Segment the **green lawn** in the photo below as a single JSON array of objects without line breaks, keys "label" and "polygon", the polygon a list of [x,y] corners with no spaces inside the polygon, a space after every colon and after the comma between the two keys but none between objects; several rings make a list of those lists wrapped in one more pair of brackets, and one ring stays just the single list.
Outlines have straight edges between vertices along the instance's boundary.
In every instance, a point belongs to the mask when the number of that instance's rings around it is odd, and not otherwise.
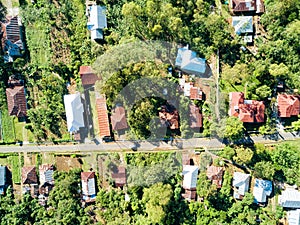
[{"label": "green lawn", "polygon": [[21,183],[21,167],[22,169],[21,160],[18,158],[21,156],[15,155],[14,156],[10,156],[8,157],[8,161],[10,165],[12,174],[12,177],[13,183],[17,184]]},{"label": "green lawn", "polygon": [[16,137],[15,134],[14,121],[13,117],[12,117],[8,115],[8,111],[4,110],[6,111],[2,111],[2,132],[3,136],[2,137],[2,141],[6,143],[15,142]]},{"label": "green lawn", "polygon": [[31,26],[28,26],[26,30],[27,40],[31,42],[27,44],[30,46],[31,61],[35,64],[43,67],[47,67],[49,64],[51,60],[51,51],[49,36],[47,33],[47,27],[41,23],[36,22],[36,23]]},{"label": "green lawn", "polygon": [[95,92],[93,91],[89,91],[90,97],[90,104],[92,109],[93,121],[94,134],[97,136],[99,134],[99,130],[98,127],[99,127],[98,123],[98,119],[96,107],[96,101]]}]

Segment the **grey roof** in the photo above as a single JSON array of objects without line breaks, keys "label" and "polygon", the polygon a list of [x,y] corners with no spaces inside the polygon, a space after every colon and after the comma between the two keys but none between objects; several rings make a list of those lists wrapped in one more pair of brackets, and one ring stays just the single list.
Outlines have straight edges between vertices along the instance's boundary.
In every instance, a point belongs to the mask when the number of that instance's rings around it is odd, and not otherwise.
[{"label": "grey roof", "polygon": [[253,17],[251,16],[233,16],[232,19],[232,26],[234,27],[235,31],[235,33],[239,35],[245,33],[253,33]]},{"label": "grey roof", "polygon": [[287,213],[288,219],[288,224],[291,225],[300,225],[300,209],[296,209],[298,210],[292,210]]},{"label": "grey roof", "polygon": [[188,165],[184,165],[183,167],[183,171],[182,173],[184,177],[183,182],[183,188],[188,189],[196,188],[197,184],[198,170],[199,170],[198,166]]},{"label": "grey roof", "polygon": [[0,186],[4,186],[6,183],[6,167],[4,166],[0,166]]},{"label": "grey roof", "polygon": [[78,131],[80,127],[84,127],[84,121],[83,114],[84,110],[83,105],[81,101],[80,93],[75,93],[77,94],[64,95],[64,101],[66,114],[67,120],[67,124],[68,130],[69,132],[73,132]]},{"label": "grey roof", "polygon": [[282,195],[280,195],[278,199],[279,203],[282,207],[289,208],[300,208],[300,192],[296,190],[292,189],[288,189],[284,191],[283,190]]},{"label": "grey roof", "polygon": [[189,74],[193,74],[198,75],[204,74],[206,70],[206,60],[202,58],[197,57],[197,53],[188,49],[188,46],[185,47],[181,48],[178,49],[178,52],[175,63],[176,66],[180,67],[181,70]]},{"label": "grey roof", "polygon": [[247,174],[239,172],[235,172],[233,178],[233,186],[237,188],[237,192],[234,192],[234,196],[235,198],[239,198],[240,195],[244,196],[245,194],[249,189],[250,174]]},{"label": "grey roof", "polygon": [[93,40],[96,39],[103,39],[103,29],[107,27],[107,21],[105,11],[106,13],[106,8],[103,6],[93,5],[89,7],[89,20],[87,24],[88,29],[91,31],[91,37]]}]

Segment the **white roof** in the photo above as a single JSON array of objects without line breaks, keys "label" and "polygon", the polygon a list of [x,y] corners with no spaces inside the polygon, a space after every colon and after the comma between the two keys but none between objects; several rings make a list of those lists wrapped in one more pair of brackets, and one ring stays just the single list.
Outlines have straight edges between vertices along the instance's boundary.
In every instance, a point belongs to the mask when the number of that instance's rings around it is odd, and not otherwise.
[{"label": "white roof", "polygon": [[64,95],[64,101],[66,114],[67,120],[67,124],[68,130],[69,132],[73,132],[78,131],[80,127],[84,127],[83,111],[84,113],[83,105],[81,102],[81,100],[80,93],[75,93],[77,94]]},{"label": "white roof", "polygon": [[232,19],[232,26],[234,27],[235,31],[235,33],[239,35],[243,33],[253,33],[253,20],[252,16],[233,16]]},{"label": "white roof", "polygon": [[196,166],[188,165],[184,165],[183,167],[183,171],[182,173],[184,177],[183,182],[183,188],[185,189],[189,189],[196,188],[197,184],[198,171],[198,167]]},{"label": "white roof", "polygon": [[197,56],[196,52],[189,50],[188,49],[187,45],[186,47],[180,48],[178,49],[178,53],[176,58],[175,65],[179,67],[185,72],[189,74],[201,74],[205,73],[206,67],[206,60],[202,58],[197,57]]},{"label": "white roof", "polygon": [[267,196],[270,196],[272,192],[272,182],[267,180],[265,180],[255,179],[255,183],[253,191],[254,199],[255,202],[258,203],[265,203],[266,201]]},{"label": "white roof", "polygon": [[282,192],[282,196],[281,194],[278,199],[279,203],[282,207],[289,208],[299,208],[300,210],[300,192],[296,190],[292,189],[287,189]]},{"label": "white roof", "polygon": [[102,29],[107,27],[107,21],[105,13],[106,9],[106,8],[102,6],[93,5],[91,6],[90,7],[90,19],[88,23],[88,28],[89,30]]},{"label": "white roof", "polygon": [[288,225],[300,225],[300,209],[296,209],[298,210],[293,210],[288,212],[287,214],[288,218]]},{"label": "white roof", "polygon": [[87,180],[87,182],[83,180],[81,181],[82,183],[82,188],[83,194],[89,196],[94,195],[96,194],[95,187],[95,179],[93,178],[91,178]]},{"label": "white roof", "polygon": [[234,172],[233,181],[233,186],[237,188],[238,190],[238,192],[233,194],[236,199],[238,195],[240,195],[244,196],[245,194],[249,189],[250,174],[247,174],[239,172]]},{"label": "white roof", "polygon": [[188,81],[188,83],[184,83],[184,96],[190,96],[190,93],[191,85]]}]

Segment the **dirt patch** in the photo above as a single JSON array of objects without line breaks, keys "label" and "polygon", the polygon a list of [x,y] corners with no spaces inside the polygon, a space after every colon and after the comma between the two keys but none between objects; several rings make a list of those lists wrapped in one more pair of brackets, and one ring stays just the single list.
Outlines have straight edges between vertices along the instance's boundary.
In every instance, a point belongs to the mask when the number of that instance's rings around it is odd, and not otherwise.
[{"label": "dirt patch", "polygon": [[24,166],[31,166],[36,165],[36,155],[31,153],[24,152]]},{"label": "dirt patch", "polygon": [[80,159],[76,158],[76,157],[74,158],[66,156],[56,156],[55,159],[56,163],[56,167],[58,171],[65,171],[67,172],[71,170],[71,169],[78,168],[82,169],[82,162],[81,164]]}]

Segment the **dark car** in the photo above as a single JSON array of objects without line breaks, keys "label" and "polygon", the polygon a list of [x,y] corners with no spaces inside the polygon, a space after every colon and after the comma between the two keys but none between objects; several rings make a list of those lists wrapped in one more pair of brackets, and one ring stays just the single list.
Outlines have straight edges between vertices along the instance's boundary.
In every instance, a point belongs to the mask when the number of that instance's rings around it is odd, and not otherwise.
[{"label": "dark car", "polygon": [[104,136],[102,139],[102,141],[106,143],[109,142],[113,142],[114,141],[114,137],[108,136]]}]

